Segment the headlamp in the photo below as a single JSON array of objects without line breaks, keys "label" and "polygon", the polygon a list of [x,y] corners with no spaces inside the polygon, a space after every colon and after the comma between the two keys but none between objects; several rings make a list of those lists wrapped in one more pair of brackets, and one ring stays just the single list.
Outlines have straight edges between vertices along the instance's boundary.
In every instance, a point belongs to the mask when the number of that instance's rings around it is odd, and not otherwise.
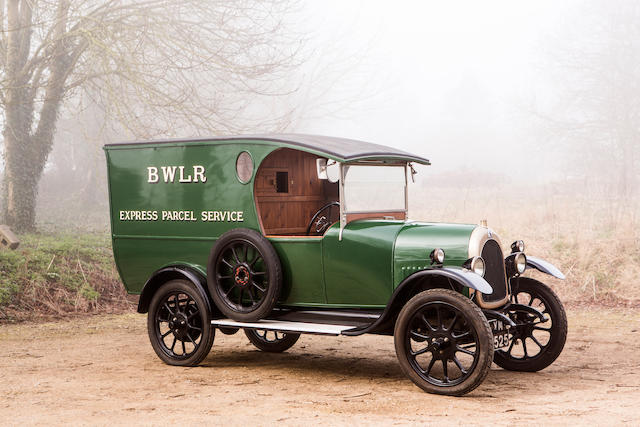
[{"label": "headlamp", "polygon": [[484,277],[486,269],[485,260],[481,257],[477,256],[467,260],[462,266],[466,268],[483,277]]},{"label": "headlamp", "polygon": [[517,240],[513,242],[511,246],[512,253],[520,252],[524,252],[525,248],[525,245],[523,240]]},{"label": "headlamp", "polygon": [[435,248],[430,254],[430,258],[432,262],[432,264],[443,264],[445,257],[445,251],[440,248]]}]

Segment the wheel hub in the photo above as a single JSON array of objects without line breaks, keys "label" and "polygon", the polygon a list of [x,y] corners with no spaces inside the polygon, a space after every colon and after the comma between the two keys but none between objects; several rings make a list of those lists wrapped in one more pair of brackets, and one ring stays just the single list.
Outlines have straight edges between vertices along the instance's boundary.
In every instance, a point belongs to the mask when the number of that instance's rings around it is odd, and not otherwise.
[{"label": "wheel hub", "polygon": [[187,339],[187,335],[189,328],[187,317],[182,313],[177,313],[171,317],[168,322],[169,327],[173,332],[176,337],[181,340]]},{"label": "wheel hub", "polygon": [[234,267],[234,280],[237,285],[242,286],[246,286],[250,282],[251,278],[251,274],[249,269],[246,265],[242,264]]},{"label": "wheel hub", "polygon": [[527,337],[533,334],[535,318],[524,313],[516,313],[515,320],[516,323],[515,334],[513,334],[517,337]]},{"label": "wheel hub", "polygon": [[453,357],[455,354],[455,350],[456,348],[455,343],[451,336],[447,334],[442,334],[438,336],[430,339],[431,340],[430,344],[431,348],[434,358],[439,359],[447,359]]}]

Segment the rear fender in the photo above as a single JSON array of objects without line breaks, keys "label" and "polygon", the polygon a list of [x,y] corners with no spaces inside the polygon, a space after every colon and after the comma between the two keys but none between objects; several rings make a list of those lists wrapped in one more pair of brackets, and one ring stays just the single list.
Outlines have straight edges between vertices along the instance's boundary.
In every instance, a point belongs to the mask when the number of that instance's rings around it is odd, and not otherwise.
[{"label": "rear fender", "polygon": [[207,291],[206,278],[199,272],[195,269],[187,266],[178,265],[163,268],[155,272],[146,282],[141,292],[137,309],[138,313],[147,313],[149,308],[150,303],[156,291],[165,283],[171,280],[181,279],[192,282],[207,304],[207,309],[209,313],[214,314],[213,309],[214,306]]}]

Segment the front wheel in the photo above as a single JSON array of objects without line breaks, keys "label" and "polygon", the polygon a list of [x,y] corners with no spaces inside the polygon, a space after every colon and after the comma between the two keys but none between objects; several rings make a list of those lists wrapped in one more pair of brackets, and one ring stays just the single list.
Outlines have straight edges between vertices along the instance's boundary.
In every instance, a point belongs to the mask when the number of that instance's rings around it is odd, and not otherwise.
[{"label": "front wheel", "polygon": [[402,370],[417,386],[430,393],[459,396],[468,393],[480,385],[488,374],[493,356],[493,335],[487,320],[481,310],[467,298],[451,290],[434,289],[422,292],[412,298],[401,310],[394,329],[394,338],[396,353]]},{"label": "front wheel", "polygon": [[214,340],[215,329],[211,324],[211,316],[206,302],[192,283],[184,280],[172,280],[161,286],[156,292],[152,299],[148,314],[148,333],[153,349],[161,360],[170,365],[185,366],[194,366],[198,364],[208,355]]},{"label": "front wheel", "polygon": [[298,341],[300,334],[290,333],[285,333],[276,331],[245,329],[245,334],[251,343],[257,348],[263,351],[276,353],[283,352],[289,349]]},{"label": "front wheel", "polygon": [[507,370],[533,372],[544,369],[556,360],[564,348],[567,334],[567,317],[563,306],[556,294],[550,287],[539,281],[529,278],[519,278],[512,297],[512,302],[527,305],[536,309],[546,315],[546,320],[542,321],[529,312],[507,309],[507,314],[516,324],[514,336],[509,347],[503,350],[497,350],[494,355],[494,360],[497,365]]}]

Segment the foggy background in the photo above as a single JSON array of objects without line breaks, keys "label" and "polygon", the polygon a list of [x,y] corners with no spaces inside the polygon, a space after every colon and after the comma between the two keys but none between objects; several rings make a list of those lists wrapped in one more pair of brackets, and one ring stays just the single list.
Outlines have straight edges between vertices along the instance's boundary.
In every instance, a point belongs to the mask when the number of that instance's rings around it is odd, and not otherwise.
[{"label": "foggy background", "polygon": [[[294,54],[295,63],[277,76],[278,92],[273,96],[243,94],[246,104],[237,112],[238,122],[230,127],[241,132],[282,131],[340,136],[393,146],[429,158],[433,166],[419,166],[416,184],[411,187],[411,217],[416,219],[476,222],[487,217],[494,227],[545,206],[547,212],[533,222],[544,222],[544,215],[579,215],[568,208],[597,203],[598,208],[583,215],[617,222],[622,215],[636,225],[639,174],[638,119],[640,112],[640,9],[635,2],[552,2],[442,2],[303,1],[290,4],[283,12],[281,51]],[[113,121],[95,101],[78,95],[76,101],[64,105],[58,122],[54,147],[48,159],[38,193],[37,223],[46,229],[72,227],[108,230],[108,205],[103,144],[138,138],[140,134]],[[158,133],[148,131],[149,138],[194,136],[213,133],[188,124]]]}]

